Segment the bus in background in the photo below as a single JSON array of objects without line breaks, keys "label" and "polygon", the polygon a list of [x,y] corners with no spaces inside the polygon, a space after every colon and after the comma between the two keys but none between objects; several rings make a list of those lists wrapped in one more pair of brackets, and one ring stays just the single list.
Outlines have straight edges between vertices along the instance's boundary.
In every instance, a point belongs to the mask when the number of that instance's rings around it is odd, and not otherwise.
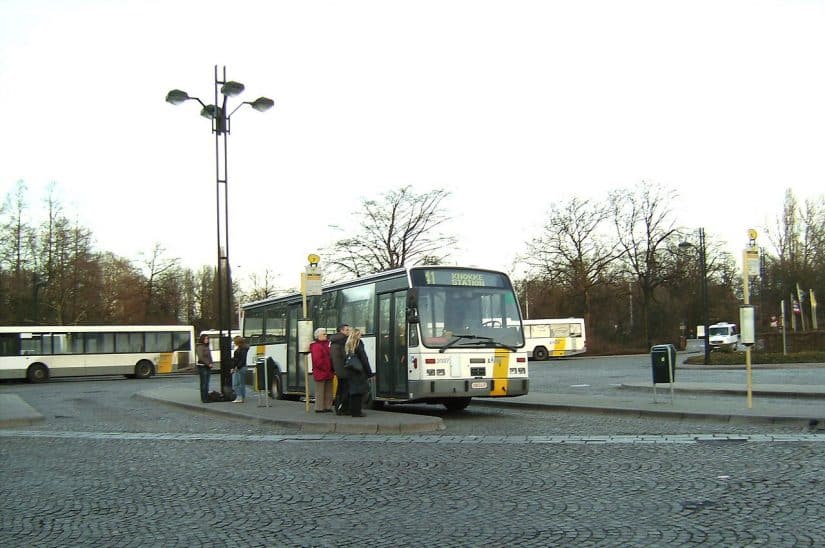
[{"label": "bus in background", "polygon": [[523,320],[525,337],[525,348],[529,357],[542,361],[552,357],[563,357],[586,353],[586,334],[584,318],[566,318],[564,319],[545,319]]},{"label": "bus in background", "polygon": [[31,382],[41,382],[53,377],[108,375],[118,374],[143,379],[159,374],[171,373],[194,363],[194,329],[190,326],[176,325],[172,326],[0,326],[0,379],[27,379]]},{"label": "bus in background", "polygon": [[[422,266],[391,270],[352,281],[336,283],[323,288],[322,295],[308,297],[307,309],[314,328],[323,328],[331,335],[342,322],[359,329],[372,367],[375,373],[369,396],[372,407],[388,403],[418,402],[440,404],[453,411],[465,408],[473,397],[507,397],[528,393],[528,368],[519,309],[510,279],[503,273],[484,269],[438,266]],[[242,305],[242,332],[250,345],[249,364],[271,358],[276,365],[274,388],[278,399],[296,398],[305,393],[305,362],[298,346],[298,323],[303,315],[302,294],[293,294]]]}]

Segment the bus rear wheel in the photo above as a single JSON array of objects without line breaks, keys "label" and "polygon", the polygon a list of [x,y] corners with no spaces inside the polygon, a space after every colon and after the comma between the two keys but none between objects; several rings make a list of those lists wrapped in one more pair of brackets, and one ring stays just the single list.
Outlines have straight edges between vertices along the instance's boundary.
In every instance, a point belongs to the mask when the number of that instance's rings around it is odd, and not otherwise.
[{"label": "bus rear wheel", "polygon": [[135,377],[139,379],[146,379],[152,376],[153,372],[153,367],[152,363],[147,360],[142,360],[138,362],[135,368]]},{"label": "bus rear wheel", "polygon": [[278,400],[287,400],[286,396],[283,391],[282,378],[279,372],[276,371],[273,381],[273,385],[274,397]]},{"label": "bus rear wheel", "polygon": [[33,383],[37,383],[46,381],[49,377],[49,372],[47,367],[43,364],[35,363],[28,368],[26,377],[29,382]]},{"label": "bus rear wheel", "polygon": [[548,359],[548,350],[544,347],[536,347],[533,352],[534,359],[539,361],[543,361]]},{"label": "bus rear wheel", "polygon": [[466,397],[462,398],[456,398],[444,400],[443,404],[448,411],[460,411],[465,409],[469,405],[471,401],[471,397]]}]

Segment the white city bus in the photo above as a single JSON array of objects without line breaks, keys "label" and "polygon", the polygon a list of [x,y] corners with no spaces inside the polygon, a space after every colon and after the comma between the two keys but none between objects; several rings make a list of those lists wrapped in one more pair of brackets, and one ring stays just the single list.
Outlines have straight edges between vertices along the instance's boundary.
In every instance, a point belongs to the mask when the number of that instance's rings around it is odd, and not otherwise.
[{"label": "white city bus", "polygon": [[586,353],[586,334],[584,318],[565,318],[563,319],[542,319],[524,320],[525,347],[528,356],[536,360],[546,360],[551,357],[563,357]]},{"label": "white city bus", "polygon": [[[308,314],[315,328],[322,327],[331,335],[342,322],[359,329],[372,367],[375,372],[370,395],[372,404],[418,402],[442,404],[452,411],[465,408],[473,397],[503,397],[523,395],[528,392],[528,367],[518,303],[510,280],[505,273],[473,268],[433,266],[397,269],[325,287],[322,295],[308,297]],[[303,315],[302,295],[294,294],[242,305],[242,331],[251,347],[249,363],[271,358],[275,363],[274,388],[278,398],[297,397],[305,393],[305,362],[298,348],[298,321]]]},{"label": "white city bus", "polygon": [[0,379],[27,379],[31,382],[39,382],[55,377],[123,374],[128,377],[147,378],[155,374],[170,373],[194,363],[194,331],[192,326],[0,326]]}]

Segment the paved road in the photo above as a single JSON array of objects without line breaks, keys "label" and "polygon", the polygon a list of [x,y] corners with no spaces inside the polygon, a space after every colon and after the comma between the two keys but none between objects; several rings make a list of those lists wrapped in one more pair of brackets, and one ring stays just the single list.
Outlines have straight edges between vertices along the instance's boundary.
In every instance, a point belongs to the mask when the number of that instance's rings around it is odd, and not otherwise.
[{"label": "paved road", "polygon": [[[537,546],[559,545],[616,546],[710,543],[721,545],[820,545],[825,543],[821,470],[825,464],[825,433],[775,424],[725,424],[472,406],[463,414],[449,414],[430,406],[410,406],[399,412],[436,413],[445,419],[447,431],[422,435],[303,435],[294,430],[179,410],[132,397],[137,390],[178,383],[196,384],[194,377],[143,381],[125,379],[0,385],[0,393],[15,392],[47,417],[40,425],[0,431],[0,524],[0,546],[179,545],[305,546],[408,545],[475,546],[482,544]],[[612,383],[622,361],[629,375],[644,372],[645,366],[628,358],[608,367],[581,360],[547,365],[551,385]],[[576,372],[579,363],[591,365],[589,377]],[[535,383],[544,377],[533,367]]]}]

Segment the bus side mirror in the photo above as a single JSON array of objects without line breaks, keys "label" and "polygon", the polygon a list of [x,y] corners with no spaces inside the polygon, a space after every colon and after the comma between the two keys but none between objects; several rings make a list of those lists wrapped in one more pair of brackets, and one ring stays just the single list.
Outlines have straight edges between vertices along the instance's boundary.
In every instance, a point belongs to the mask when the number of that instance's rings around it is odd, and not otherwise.
[{"label": "bus side mirror", "polygon": [[411,288],[407,291],[406,314],[406,321],[411,324],[416,324],[420,322],[420,318],[418,312],[417,299],[418,301],[418,292],[417,288]]}]

